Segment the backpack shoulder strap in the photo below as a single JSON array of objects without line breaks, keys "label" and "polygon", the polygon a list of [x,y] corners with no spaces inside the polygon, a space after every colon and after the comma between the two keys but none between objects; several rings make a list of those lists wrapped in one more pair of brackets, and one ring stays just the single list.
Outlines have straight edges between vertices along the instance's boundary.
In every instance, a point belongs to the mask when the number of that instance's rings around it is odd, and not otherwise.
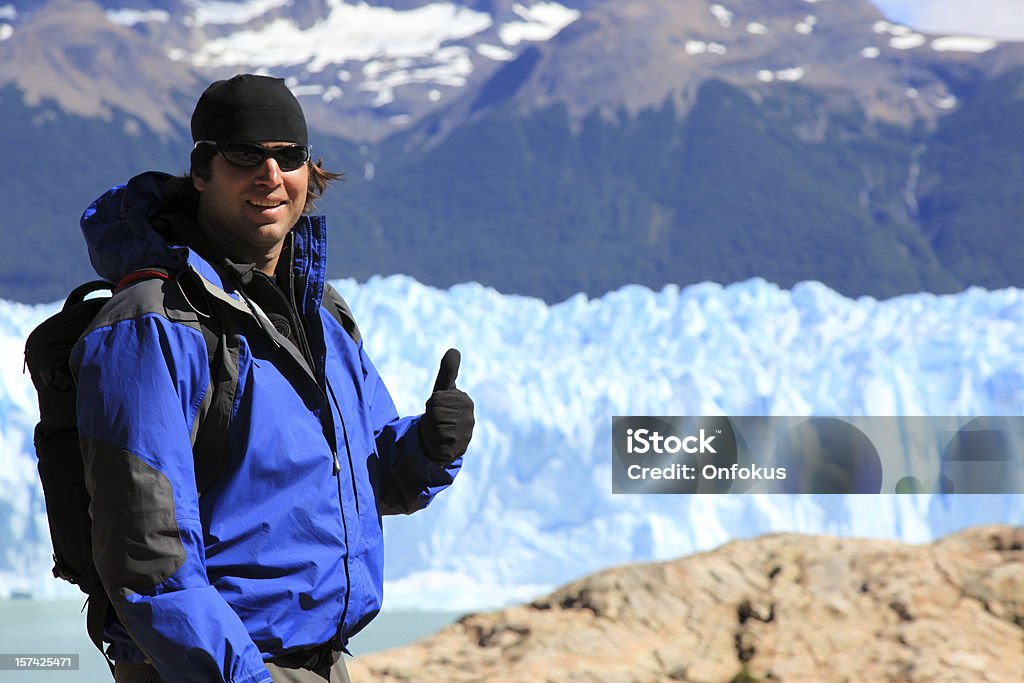
[{"label": "backpack shoulder strap", "polygon": [[86,630],[91,641],[103,656],[112,676],[116,678],[114,671],[114,663],[103,647],[103,636],[109,614],[114,614],[113,606],[105,591],[101,589],[88,594],[86,605]]},{"label": "backpack shoulder strap", "polygon": [[206,347],[210,379],[208,388],[203,396],[190,437],[193,451],[197,491],[201,494],[218,479],[226,463],[226,441],[233,406],[237,375],[237,349],[232,349],[223,330],[223,322],[215,304],[191,269],[171,270],[159,268],[145,268],[128,273],[114,287],[114,295],[135,284],[156,279],[171,283],[164,297],[164,307],[168,317],[196,329],[202,334]]},{"label": "backpack shoulder strap", "polygon": [[200,495],[220,477],[227,463],[227,439],[233,410],[238,377],[238,350],[230,336],[226,334],[223,316],[218,313],[218,305],[208,296],[205,288],[191,270],[177,272],[176,281],[179,289],[187,301],[195,308],[196,303],[202,302],[201,310],[196,309],[198,316],[198,329],[202,334],[206,345],[210,375],[210,384],[202,399],[194,426],[192,438],[197,491]]},{"label": "backpack shoulder strap", "polygon": [[339,322],[352,339],[358,345],[361,339],[361,334],[355,320],[350,308],[345,300],[331,284],[325,283],[324,295],[322,305],[331,315],[335,320]]}]

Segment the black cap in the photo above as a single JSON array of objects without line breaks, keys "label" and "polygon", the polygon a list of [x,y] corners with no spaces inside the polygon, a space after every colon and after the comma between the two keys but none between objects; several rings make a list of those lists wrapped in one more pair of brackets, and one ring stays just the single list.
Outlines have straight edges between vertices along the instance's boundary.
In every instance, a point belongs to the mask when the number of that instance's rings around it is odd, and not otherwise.
[{"label": "black cap", "polygon": [[232,140],[251,142],[275,141],[308,144],[306,122],[299,102],[285,84],[283,79],[251,74],[239,74],[230,79],[216,81],[209,86],[198,100],[191,121],[192,141],[207,140],[217,141]]}]

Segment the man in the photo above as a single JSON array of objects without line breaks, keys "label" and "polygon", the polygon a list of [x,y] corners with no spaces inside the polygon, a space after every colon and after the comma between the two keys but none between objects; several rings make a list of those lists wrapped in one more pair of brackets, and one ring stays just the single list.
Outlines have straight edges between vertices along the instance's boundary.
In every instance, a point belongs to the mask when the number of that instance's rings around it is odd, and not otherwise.
[{"label": "man", "polygon": [[326,233],[323,218],[306,213],[334,175],[312,163],[302,108],[280,79],[243,74],[211,85],[199,99],[192,118],[193,150],[187,179],[148,172],[101,196],[83,215],[82,225],[96,272],[122,286],[75,346],[71,363],[78,382],[78,421],[93,521],[94,560],[114,609],[104,629],[117,681],[264,683],[286,681],[348,680],[339,652],[380,609],[383,584],[381,514],[414,513],[454,480],[473,430],[473,401],[455,387],[459,353],[448,351],[423,416],[401,418],[366,351],[347,305],[325,281]]}]

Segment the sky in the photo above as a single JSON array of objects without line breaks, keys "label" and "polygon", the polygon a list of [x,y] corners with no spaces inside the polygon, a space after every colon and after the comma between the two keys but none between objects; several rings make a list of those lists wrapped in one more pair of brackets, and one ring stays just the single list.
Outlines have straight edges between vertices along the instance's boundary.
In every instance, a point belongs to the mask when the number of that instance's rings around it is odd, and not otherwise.
[{"label": "sky", "polygon": [[872,0],[890,19],[904,23],[922,31],[941,33],[961,33],[986,36],[1002,39],[1024,40],[1024,0]]}]

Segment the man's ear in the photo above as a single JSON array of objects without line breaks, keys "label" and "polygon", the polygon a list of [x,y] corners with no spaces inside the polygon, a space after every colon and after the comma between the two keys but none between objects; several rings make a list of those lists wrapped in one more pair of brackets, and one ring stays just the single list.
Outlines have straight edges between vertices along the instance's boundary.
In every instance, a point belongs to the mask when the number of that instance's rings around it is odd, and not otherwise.
[{"label": "man's ear", "polygon": [[197,174],[193,172],[191,175],[191,178],[193,186],[198,192],[204,191],[206,181],[201,177]]}]

